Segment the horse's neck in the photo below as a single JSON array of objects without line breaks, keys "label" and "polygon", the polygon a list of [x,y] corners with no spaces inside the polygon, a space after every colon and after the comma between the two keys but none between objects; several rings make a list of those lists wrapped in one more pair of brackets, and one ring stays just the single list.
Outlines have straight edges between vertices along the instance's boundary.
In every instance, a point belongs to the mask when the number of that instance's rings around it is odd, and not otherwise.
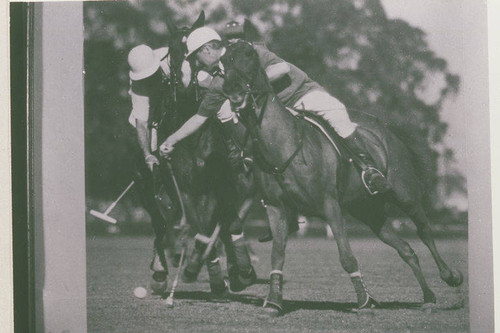
[{"label": "horse's neck", "polygon": [[[285,108],[274,94],[267,94],[267,104],[256,114],[258,118],[262,117],[261,125],[256,127],[258,132],[255,135],[260,137],[259,148],[269,157],[269,161],[273,161],[277,164],[284,161],[296,150],[300,140],[300,133],[297,132],[296,119]],[[263,104],[263,101],[257,104]]]},{"label": "horse's neck", "polygon": [[197,110],[199,103],[196,99],[196,93],[193,87],[191,87],[178,89],[175,91],[176,97],[174,101],[174,91],[171,85],[170,85],[163,90],[163,102],[161,106],[162,120],[162,124],[160,130],[160,134],[166,138],[168,136],[180,128]]}]

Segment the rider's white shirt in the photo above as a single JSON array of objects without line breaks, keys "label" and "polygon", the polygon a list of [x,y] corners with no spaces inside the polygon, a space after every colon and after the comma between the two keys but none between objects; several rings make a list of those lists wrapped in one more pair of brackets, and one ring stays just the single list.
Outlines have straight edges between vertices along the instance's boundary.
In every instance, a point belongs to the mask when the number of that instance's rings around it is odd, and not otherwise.
[{"label": "rider's white shirt", "polygon": [[[128,120],[131,125],[135,127],[136,125],[136,119],[147,122],[149,118],[149,97],[145,96],[137,95],[129,88],[128,92],[131,97],[132,109]],[[189,84],[191,77],[191,69],[189,63],[186,61],[184,61],[181,68],[182,74],[182,81],[184,86],[187,87]],[[160,67],[167,77],[171,76],[170,75],[170,57],[168,56],[160,62]],[[153,52],[159,55],[160,59],[164,57],[168,54],[169,47],[164,47],[154,50]],[[131,87],[131,81],[129,86]]]}]

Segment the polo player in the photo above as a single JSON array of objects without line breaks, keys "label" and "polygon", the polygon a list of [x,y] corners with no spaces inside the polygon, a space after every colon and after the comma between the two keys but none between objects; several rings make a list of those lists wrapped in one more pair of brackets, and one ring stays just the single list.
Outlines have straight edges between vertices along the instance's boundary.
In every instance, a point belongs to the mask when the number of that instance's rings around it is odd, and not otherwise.
[{"label": "polo player", "polygon": [[[371,193],[384,192],[389,189],[388,183],[383,175],[376,167],[374,160],[367,151],[363,138],[357,131],[357,124],[351,121],[344,105],[336,98],[327,93],[325,89],[309,78],[307,74],[292,64],[286,62],[270,51],[264,45],[256,44],[253,46],[259,57],[260,64],[265,71],[278,97],[283,104],[294,109],[313,113],[323,118],[342,139],[351,152],[357,156],[363,169],[362,176],[364,181]],[[224,95],[222,90],[223,78],[223,64],[227,49],[218,33],[213,29],[206,27],[195,29],[188,37],[186,43],[188,52],[186,57],[207,72],[214,75],[213,79],[207,84],[208,91],[196,114],[189,119],[183,126],[164,141],[160,148],[160,156],[166,156],[173,150],[176,143],[198,130],[209,117],[217,116],[221,122],[226,123],[233,119],[234,114],[231,110],[229,101]]]},{"label": "polo player", "polygon": [[[129,123],[136,128],[138,141],[144,157],[144,161],[150,170],[153,170],[154,165],[159,165],[159,161],[153,153],[157,150],[157,128],[158,122],[161,116],[161,101],[170,73],[169,59],[168,54],[169,48],[165,47],[153,50],[148,46],[144,45],[140,45],[135,47],[129,52],[128,61],[130,68],[129,74],[130,82],[130,88],[128,92],[131,97],[132,106],[132,110],[129,117]],[[182,66],[183,80],[184,86],[187,86],[191,77],[191,70],[188,63],[184,62]]]}]

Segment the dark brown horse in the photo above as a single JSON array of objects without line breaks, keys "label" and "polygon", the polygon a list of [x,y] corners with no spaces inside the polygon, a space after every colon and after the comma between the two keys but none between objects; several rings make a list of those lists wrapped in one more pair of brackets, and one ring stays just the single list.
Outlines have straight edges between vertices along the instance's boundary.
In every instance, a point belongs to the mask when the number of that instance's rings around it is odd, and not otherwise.
[{"label": "dark brown horse", "polygon": [[[237,216],[237,205],[230,164],[227,160],[227,150],[220,132],[220,124],[215,120],[211,120],[196,134],[178,144],[169,161],[162,160],[159,167],[151,173],[142,164],[142,180],[140,184],[144,204],[151,216],[153,228],[155,233],[154,252],[151,268],[154,272],[152,286],[158,292],[162,292],[166,287],[168,267],[165,251],[165,240],[169,239],[172,245],[173,223],[179,220],[183,211],[192,233],[196,232],[210,236],[217,222],[221,224],[220,236],[226,247],[231,290],[240,291],[247,286],[239,280],[237,258],[235,253],[240,254],[241,250],[230,241],[229,225]],[[162,142],[165,138],[176,130],[197,111],[199,100],[199,92],[191,77],[184,78],[181,69],[186,51],[185,38],[191,31],[203,25],[205,18],[203,12],[192,27],[177,28],[172,22],[167,21],[170,35],[169,52],[170,77],[163,81],[158,93],[162,95],[157,105],[152,105],[150,117],[151,126],[158,130],[158,142]],[[223,296],[227,289],[219,262],[215,260],[215,251],[212,251],[206,264],[209,272],[211,291],[219,296]],[[202,264],[199,260],[199,252],[204,252],[204,244],[197,243],[194,254],[189,261],[185,276],[187,281],[195,279]],[[174,265],[180,259],[175,257],[171,259]],[[177,191],[172,175],[174,175],[179,191]],[[166,205],[172,208],[165,209]],[[186,87],[187,82],[191,83]]]},{"label": "dark brown horse", "polygon": [[[150,266],[153,271],[151,286],[155,292],[162,293],[166,288],[167,284],[168,266],[166,252],[170,255],[172,264],[177,266],[179,254],[175,247],[175,238],[173,226],[181,217],[180,200],[172,182],[169,168],[163,163],[150,172],[146,166],[141,152],[139,152],[136,161],[136,179],[141,200],[143,205],[150,215],[153,229],[155,234],[153,259]],[[204,12],[191,27],[178,28],[167,19],[170,36],[168,44],[169,48],[168,58],[170,73],[170,77],[160,83],[156,82],[154,94],[159,97],[151,100],[149,125],[156,130],[160,140],[173,131],[186,119],[196,111],[197,105],[195,90],[184,86],[181,67],[184,58],[185,46],[182,40],[191,30],[204,25]],[[184,201],[191,196],[185,194],[185,180],[177,176],[181,182],[182,195]],[[189,221],[193,221],[196,217],[194,213],[195,209],[189,208],[186,213],[189,217]],[[177,164],[183,159],[179,157],[175,160],[171,161],[171,165],[175,168],[174,173],[178,175]],[[191,175],[196,171],[192,169],[184,173]],[[188,151],[183,155],[189,155]]]},{"label": "dark brown horse", "polygon": [[321,131],[309,122],[294,115],[282,105],[274,94],[264,71],[260,66],[258,56],[249,43],[239,43],[230,48],[223,64],[226,69],[224,91],[236,108],[239,118],[250,132],[256,164],[255,174],[267,206],[266,208],[273,236],[271,281],[269,293],[264,306],[272,314],[279,314],[282,310],[282,277],[289,222],[295,219],[298,213],[322,219],[329,224],[335,236],[342,266],[350,276],[356,292],[359,308],[376,305],[363,281],[357,261],[352,252],[346,235],[344,214],[349,213],[369,226],[381,240],[395,249],[403,260],[410,266],[423,291],[424,303],[435,303],[436,299],[424,277],[417,257],[409,244],[398,237],[387,222],[386,208],[389,203],[397,206],[411,218],[417,227],[417,234],[431,252],[440,272],[441,277],[449,286],[459,286],[464,279],[458,270],[449,268],[440,255],[432,238],[428,220],[422,207],[423,189],[411,162],[408,149],[397,137],[372,118],[366,116],[353,117],[370,146],[369,151],[385,174],[392,188],[389,192],[372,196],[365,190],[358,169],[338,152]]}]

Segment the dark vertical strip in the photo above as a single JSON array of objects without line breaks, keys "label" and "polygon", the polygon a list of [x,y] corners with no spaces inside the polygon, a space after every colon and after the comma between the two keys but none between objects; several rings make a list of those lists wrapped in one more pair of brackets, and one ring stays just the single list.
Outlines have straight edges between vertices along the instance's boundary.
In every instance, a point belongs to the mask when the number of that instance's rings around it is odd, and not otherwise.
[{"label": "dark vertical strip", "polygon": [[15,332],[32,332],[34,326],[33,299],[34,291],[31,278],[32,274],[30,258],[31,247],[29,232],[29,211],[28,207],[29,201],[28,179],[29,175],[28,162],[28,130],[27,126],[28,114],[27,108],[28,102],[27,76],[28,70],[28,43],[29,5],[25,3],[10,3],[10,54],[11,122],[12,176],[13,257],[14,307],[14,324]]}]

